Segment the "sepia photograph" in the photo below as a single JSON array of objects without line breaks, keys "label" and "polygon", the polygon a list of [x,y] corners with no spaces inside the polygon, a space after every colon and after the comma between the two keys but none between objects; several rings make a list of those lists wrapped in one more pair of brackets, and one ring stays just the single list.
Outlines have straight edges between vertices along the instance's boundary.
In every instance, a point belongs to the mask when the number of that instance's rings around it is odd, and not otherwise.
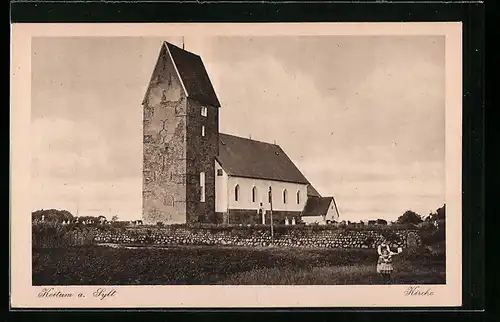
[{"label": "sepia photograph", "polygon": [[32,152],[33,212],[33,281],[34,285],[113,284],[378,284],[382,283],[433,284],[445,283],[444,124],[444,36],[376,37],[299,37],[209,37],[201,39],[95,38],[34,38],[32,49],[32,133],[35,139]]},{"label": "sepia photograph", "polygon": [[95,288],[94,297],[114,297],[120,286],[342,286],[401,286],[399,293],[408,297],[430,297],[434,287],[450,284],[450,236],[446,224],[459,225],[461,213],[446,214],[447,203],[457,203],[449,197],[449,159],[447,87],[447,36],[437,33],[279,34],[198,34],[180,31],[146,35],[37,35],[30,38],[30,63],[29,122],[28,196],[22,203],[31,213],[30,254],[23,254],[30,263],[30,278],[38,298],[64,297],[64,287],[87,286]]}]

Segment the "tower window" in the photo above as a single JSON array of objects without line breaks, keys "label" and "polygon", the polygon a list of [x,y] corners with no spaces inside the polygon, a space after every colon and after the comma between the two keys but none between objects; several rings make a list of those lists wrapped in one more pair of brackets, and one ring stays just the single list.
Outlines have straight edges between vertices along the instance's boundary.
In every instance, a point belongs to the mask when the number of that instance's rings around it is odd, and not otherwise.
[{"label": "tower window", "polygon": [[203,106],[201,108],[201,115],[205,117],[207,117],[207,111],[208,113],[207,108],[208,107]]},{"label": "tower window", "polygon": [[234,194],[234,198],[236,202],[239,200],[239,192],[240,188],[238,184],[237,186],[236,184]]},{"label": "tower window", "polygon": [[223,176],[223,170],[221,169],[217,169],[217,176]]},{"label": "tower window", "polygon": [[205,174],[204,172],[200,172],[200,200],[201,202],[205,202]]},{"label": "tower window", "polygon": [[203,138],[205,135],[205,126],[202,125],[201,130],[201,134]]}]

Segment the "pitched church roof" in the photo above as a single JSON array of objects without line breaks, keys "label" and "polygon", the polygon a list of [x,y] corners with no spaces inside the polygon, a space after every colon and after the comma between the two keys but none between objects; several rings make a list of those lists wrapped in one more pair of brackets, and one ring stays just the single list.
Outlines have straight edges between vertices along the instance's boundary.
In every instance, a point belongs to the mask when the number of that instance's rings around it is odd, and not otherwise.
[{"label": "pitched church roof", "polygon": [[321,197],[320,193],[310,184],[307,187],[307,194],[308,196]]},{"label": "pitched church roof", "polygon": [[[194,99],[202,104],[206,104],[216,107],[220,107],[220,103],[211,82],[202,60],[200,56],[180,48],[167,42],[164,42],[157,63],[157,65],[166,63],[166,56],[170,56],[185,91],[187,97]],[[163,68],[155,68],[149,85],[144,98],[143,103],[148,95],[152,81],[157,75],[157,69],[161,70]]]},{"label": "pitched church roof", "polygon": [[251,178],[272,180],[297,183],[306,184],[310,183],[286,154],[278,145],[220,133],[219,136],[219,154],[217,159],[228,175]]},{"label": "pitched church roof", "polygon": [[326,215],[333,200],[334,203],[333,197],[309,197],[302,213],[302,216],[321,216]]}]

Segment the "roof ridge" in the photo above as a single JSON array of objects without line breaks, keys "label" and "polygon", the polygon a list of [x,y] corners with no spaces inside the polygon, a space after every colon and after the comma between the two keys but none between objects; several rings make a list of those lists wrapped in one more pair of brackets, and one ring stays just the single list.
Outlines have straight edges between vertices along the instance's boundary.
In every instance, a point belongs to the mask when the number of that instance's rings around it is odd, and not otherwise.
[{"label": "roof ridge", "polygon": [[188,54],[190,54],[198,57],[201,58],[201,56],[190,51],[184,49],[174,44],[167,41],[164,41],[164,43],[168,46],[175,47],[175,48],[184,52]]},{"label": "roof ridge", "polygon": [[314,198],[327,199],[331,198],[332,199],[335,197],[331,196],[310,196],[310,198]]},{"label": "roof ridge", "polygon": [[274,143],[266,142],[268,141],[257,140],[240,136],[232,134],[223,133],[219,133],[219,135],[224,135],[234,137],[240,139],[242,139],[252,141],[260,143],[263,143],[276,146],[280,148],[281,150],[281,148],[278,144]]}]

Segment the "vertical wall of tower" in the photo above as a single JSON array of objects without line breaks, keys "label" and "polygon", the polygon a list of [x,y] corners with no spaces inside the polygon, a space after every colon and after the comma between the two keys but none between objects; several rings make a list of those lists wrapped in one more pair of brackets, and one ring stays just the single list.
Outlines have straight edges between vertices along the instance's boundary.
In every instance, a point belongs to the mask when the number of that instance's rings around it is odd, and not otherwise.
[{"label": "vertical wall of tower", "polygon": [[165,224],[186,223],[186,185],[187,181],[186,164],[187,151],[186,147],[187,99],[173,64],[166,49],[163,45],[143,104],[143,219],[145,223],[154,224],[161,222]]},{"label": "vertical wall of tower", "polygon": [[[187,222],[215,222],[215,159],[218,154],[219,116],[219,109],[209,105],[204,105],[195,100],[188,98],[187,103],[187,143],[187,149],[186,153],[187,163],[186,169],[187,173]],[[200,173],[204,172],[205,182],[204,191],[202,191],[200,180]],[[206,107],[206,116],[202,115],[202,107]],[[201,195],[204,192],[205,196],[203,202]]]}]

